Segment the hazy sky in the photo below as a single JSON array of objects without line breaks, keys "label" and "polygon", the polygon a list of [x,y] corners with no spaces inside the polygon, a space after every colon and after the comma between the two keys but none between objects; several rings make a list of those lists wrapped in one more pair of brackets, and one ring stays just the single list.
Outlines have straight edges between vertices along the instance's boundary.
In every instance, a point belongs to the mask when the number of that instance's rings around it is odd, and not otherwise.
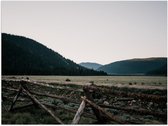
[{"label": "hazy sky", "polygon": [[153,57],[166,56],[167,54],[167,10],[167,3],[162,1],[148,2],[143,1],[139,2],[132,1],[130,2],[123,2],[111,1],[105,2],[101,1],[93,2],[89,1],[85,2],[67,2],[56,1],[48,2],[36,2],[32,1],[26,2],[6,2],[1,3],[2,17],[2,32],[25,36],[33,39],[43,44],[59,53],[65,57],[70,59],[78,63],[87,61],[105,64],[124,59],[148,57]]}]

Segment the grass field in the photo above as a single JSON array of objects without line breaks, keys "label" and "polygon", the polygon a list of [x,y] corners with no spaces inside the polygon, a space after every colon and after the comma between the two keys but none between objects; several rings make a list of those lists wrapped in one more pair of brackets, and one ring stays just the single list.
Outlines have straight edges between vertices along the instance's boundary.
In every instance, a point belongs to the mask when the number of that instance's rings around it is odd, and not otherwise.
[{"label": "grass field", "polygon": [[[17,78],[19,79],[28,77],[30,80],[37,81],[42,81],[50,83],[61,83],[66,84],[64,83],[72,84],[87,85],[85,84],[93,83],[97,85],[103,85],[114,86],[118,86],[120,87],[125,86],[139,88],[148,88],[152,89],[154,88],[163,89],[167,89],[167,77],[157,76],[4,76],[1,78],[6,78],[10,79],[15,78],[15,79]],[[71,81],[66,81],[66,79],[68,79]]]}]

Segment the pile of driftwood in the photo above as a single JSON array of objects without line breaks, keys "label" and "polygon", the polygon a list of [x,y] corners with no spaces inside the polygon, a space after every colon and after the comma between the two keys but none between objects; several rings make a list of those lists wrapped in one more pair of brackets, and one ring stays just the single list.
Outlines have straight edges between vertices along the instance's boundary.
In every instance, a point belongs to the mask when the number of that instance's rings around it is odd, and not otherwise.
[{"label": "pile of driftwood", "polygon": [[[49,108],[59,109],[63,109],[69,112],[75,113],[75,115],[72,121],[72,124],[78,124],[80,120],[81,116],[83,116],[97,120],[97,123],[101,124],[105,124],[111,121],[116,123],[123,124],[135,124],[139,122],[136,122],[126,121],[122,119],[118,116],[106,111],[106,108],[110,108],[120,110],[122,111],[135,113],[143,115],[151,115],[167,119],[167,115],[168,114],[155,111],[151,111],[144,109],[135,109],[131,108],[119,107],[113,105],[105,104],[96,104],[96,102],[94,102],[94,95],[98,92],[102,92],[100,87],[97,86],[93,84],[85,86],[84,85],[82,90],[74,90],[78,92],[83,92],[83,97],[82,95],[80,99],[76,100],[69,97],[61,96],[53,94],[47,93],[36,92],[29,89],[27,85],[31,84],[34,85],[42,86],[46,87],[46,83],[40,83],[26,80],[22,80],[16,82],[20,84],[18,89],[14,88],[6,87],[1,86],[4,90],[8,90],[16,92],[16,94],[8,111],[11,111],[20,109],[28,107],[34,105],[39,107],[44,110],[48,113],[54,118],[56,122],[60,124],[64,124],[62,120],[59,117],[59,115],[57,115]],[[132,93],[128,93],[126,94],[121,92],[118,94],[115,92],[108,92],[108,90],[109,89],[102,90],[107,92],[109,94],[111,93],[116,95],[131,96],[131,99],[130,97],[126,98],[119,98],[116,100],[121,101],[130,101],[134,99],[135,98],[155,101],[157,102],[161,101],[166,103],[167,98],[166,96],[162,96],[148,95],[143,94],[139,95]],[[79,106],[78,110],[72,110],[62,107],[51,104],[44,103],[39,100],[36,96],[43,96],[62,100],[63,101],[79,104]],[[30,103],[23,106],[18,107],[14,107],[14,106],[21,94],[23,94],[28,97],[31,101]],[[93,113],[93,114],[84,111],[84,109],[88,107],[92,109]],[[2,100],[6,98],[2,94]],[[65,90],[73,90],[68,88]],[[63,88],[61,87],[54,87],[57,88]],[[47,85],[48,88],[51,85]]]}]

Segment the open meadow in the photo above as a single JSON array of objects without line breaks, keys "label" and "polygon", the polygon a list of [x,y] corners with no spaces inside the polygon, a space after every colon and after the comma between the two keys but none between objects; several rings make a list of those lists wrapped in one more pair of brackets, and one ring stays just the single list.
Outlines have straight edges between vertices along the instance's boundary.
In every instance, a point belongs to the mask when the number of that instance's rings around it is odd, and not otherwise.
[{"label": "open meadow", "polygon": [[126,87],[144,88],[150,88],[163,89],[167,89],[167,77],[159,76],[2,76],[2,79],[23,79],[29,78],[29,80],[41,82],[53,83],[66,84],[71,84],[86,85],[92,83],[99,85],[114,86],[123,87],[128,86]]}]

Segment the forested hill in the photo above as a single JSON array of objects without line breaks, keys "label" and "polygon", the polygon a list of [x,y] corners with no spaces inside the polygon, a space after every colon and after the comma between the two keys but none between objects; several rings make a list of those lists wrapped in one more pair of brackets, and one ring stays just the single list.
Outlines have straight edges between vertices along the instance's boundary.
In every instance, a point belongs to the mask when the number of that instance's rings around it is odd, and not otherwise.
[{"label": "forested hill", "polygon": [[112,75],[162,75],[166,76],[167,74],[167,58],[163,58],[160,57],[156,58],[150,58],[138,59],[134,59],[119,61],[108,64],[103,66],[99,68],[98,69],[106,72]]},{"label": "forested hill", "polygon": [[31,39],[24,37],[12,35],[4,33],[2,33],[2,75],[106,75],[106,73],[104,72],[100,72],[92,70],[87,69],[77,64],[70,60],[65,58],[56,52],[37,42]]}]

